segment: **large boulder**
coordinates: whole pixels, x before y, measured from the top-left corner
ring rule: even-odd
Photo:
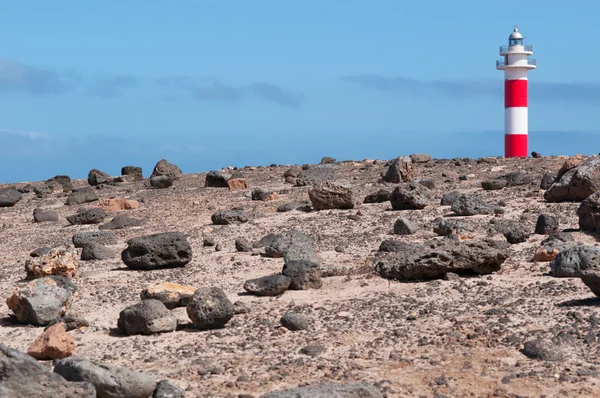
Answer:
[[[249,220],[246,214],[241,210],[219,210],[211,216],[211,221],[216,225],[225,225],[241,223],[245,223]]]
[[[396,187],[392,192],[390,196],[390,200],[393,210],[406,210],[423,209],[430,204],[432,195],[431,190],[420,184],[416,184],[409,187]]]
[[[600,232],[600,191],[596,191],[584,200],[583,200],[581,204],[577,210],[577,214],[579,218],[579,227],[583,230],[591,231],[596,232]]]
[[[395,253],[385,254],[375,261],[375,271],[385,278],[406,281],[425,280],[439,278],[450,272],[460,274],[470,273],[475,274],[488,274],[500,270],[501,266],[508,257],[507,244],[495,241],[468,241],[458,242],[452,239],[447,238],[408,246],[403,251]]]
[[[469,195],[463,194],[456,200],[455,200],[451,206],[451,209],[455,214],[463,216],[481,215],[496,214],[501,214],[505,211],[503,208],[489,204],[478,198]]]
[[[205,183],[205,187],[225,188],[229,187],[228,181],[232,178],[230,174],[219,171],[213,171],[208,172],[206,176]]]
[[[328,181],[314,184],[308,193],[312,204],[315,210],[340,209],[350,209],[354,208],[356,201],[354,190],[350,185],[328,182]]]
[[[70,177],[66,175],[58,175],[56,176],[51,178],[45,181],[45,185],[48,187],[53,187],[60,186],[61,190],[66,193],[70,192],[73,190],[72,185],[72,181]]]
[[[151,376],[132,370],[111,365],[99,363],[82,358],[72,357],[59,360],[55,363],[54,372],[61,376],[65,379],[71,381],[82,381],[90,383],[95,387],[98,398],[117,398],[121,397],[134,398],[147,398],[151,396],[157,384],[156,380]]]
[[[306,169],[301,171],[297,176],[295,180],[295,186],[306,186],[321,182],[332,180],[338,167],[337,165],[327,164],[322,165],[311,166]]]
[[[140,334],[147,335],[156,333],[169,332],[174,331],[177,327],[177,319],[167,308],[161,301],[153,299],[148,299],[127,307],[120,312],[117,325],[119,330],[126,335],[135,335]]]
[[[139,181],[143,180],[143,171],[141,167],[131,166],[126,166],[121,168],[121,175],[124,176],[128,176],[132,177],[134,181]]]
[[[572,246],[559,252],[549,265],[551,270],[551,275],[555,277],[580,277],[582,270],[588,270],[600,267],[600,248],[592,246]]]
[[[65,203],[67,205],[75,205],[87,203],[92,202],[99,200],[99,198],[94,190],[89,188],[82,188],[84,189],[79,189],[70,193]]]
[[[92,169],[88,174],[88,183],[90,186],[94,186],[102,184],[104,184],[112,182],[112,178],[109,174],[96,169]]]
[[[62,276],[53,275],[36,279],[28,283],[23,287],[15,291],[6,301],[7,305],[11,309],[18,321],[38,326],[44,326],[64,315],[70,303],[71,295],[76,292],[76,287],[70,279]]]
[[[22,193],[13,188],[5,188],[0,190],[0,207],[11,207],[21,200],[23,196]]]
[[[159,175],[152,177],[149,179],[149,183],[152,188],[159,189],[165,189],[171,187],[174,183],[174,178],[169,175]]]
[[[60,275],[70,277],[74,277],[78,266],[77,255],[77,251],[71,248],[51,248],[48,252],[41,256],[29,259],[25,262],[26,278],[31,279],[39,278],[44,276],[53,275]]]
[[[540,214],[537,220],[535,228],[535,234],[549,235],[558,232],[559,227],[560,223],[558,217],[554,215],[543,213],[545,214]]]
[[[177,166],[173,164],[170,164],[167,160],[163,159],[156,164],[150,177],[154,177],[158,176],[163,175],[169,176],[175,180],[180,179],[182,175],[181,169]]]
[[[234,307],[221,288],[213,287],[202,287],[197,289],[192,298],[190,303],[186,307],[187,313],[196,328],[202,330],[223,328],[235,314]]]
[[[321,277],[321,271],[318,264],[310,261],[300,260],[295,260],[291,261],[286,261],[282,270],[282,274],[292,279],[289,288],[291,290],[297,290],[320,289],[323,284]]]
[[[122,252],[121,256],[122,260],[129,268],[139,270],[149,270],[161,268],[182,267],[191,261],[192,257],[192,249],[185,235],[180,232],[168,232],[136,237],[127,241],[128,247]]]
[[[392,183],[410,182],[413,177],[413,167],[411,158],[406,156],[400,156],[393,160],[392,163],[385,174],[382,177],[384,181]]]
[[[56,211],[48,210],[44,210],[40,208],[35,208],[33,214],[34,220],[36,223],[51,222],[55,222],[59,221],[59,217],[57,212]]]
[[[260,398],[381,398],[383,397],[378,388],[365,383],[355,382],[344,384],[319,384],[311,386],[300,387],[271,392],[260,396]]]
[[[277,296],[283,294],[290,286],[292,279],[287,276],[279,274],[271,275],[249,280],[244,283],[243,288],[249,293],[259,296]]]
[[[558,177],[558,181],[551,185],[549,189],[544,193],[544,199],[549,202],[578,201],[582,201],[600,189],[600,159],[594,158],[583,162],[577,167],[572,168]]]
[[[86,382],[69,382],[59,375],[48,371],[32,357],[20,351],[10,348],[3,344],[0,344],[0,369],[2,369],[0,379],[0,397],[13,398],[97,398],[95,387],[91,384]]]
[[[104,209],[98,208],[93,208],[91,209],[84,209],[72,215],[67,217],[67,221],[72,225],[79,225],[98,224],[103,222],[106,217],[106,213]]]

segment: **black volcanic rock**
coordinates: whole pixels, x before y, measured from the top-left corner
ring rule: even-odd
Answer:
[[[13,188],[5,188],[0,190],[0,207],[10,207],[15,206],[17,202],[21,201],[23,194]]]
[[[180,232],[170,232],[136,237],[127,241],[128,247],[122,252],[121,256],[122,260],[129,268],[139,270],[149,270],[161,268],[182,267],[191,261],[192,257],[192,249],[185,235]]]
[[[594,158],[586,161],[574,168],[570,169],[560,176],[556,182],[552,184],[544,194],[544,199],[549,202],[578,201],[582,201],[600,189],[600,159]]]

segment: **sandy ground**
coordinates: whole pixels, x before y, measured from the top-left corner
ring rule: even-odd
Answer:
[[[563,158],[538,159],[500,160],[496,164],[479,163],[415,164],[415,177],[435,180],[437,197],[425,210],[392,211],[390,203],[362,204],[351,210],[276,213],[276,207],[288,201],[308,199],[307,187],[297,188],[285,183],[283,174],[287,167],[270,167],[241,170],[251,186],[279,191],[279,200],[266,202],[253,201],[240,191],[204,187],[204,174],[187,174],[170,189],[151,190],[138,183],[98,190],[99,196],[140,200],[141,208],[124,212],[146,221],[145,226],[114,231],[122,251],[128,238],[155,232],[180,231],[188,235],[195,257],[185,268],[149,271],[128,271],[118,256],[110,260],[81,262],[76,283],[79,289],[68,314],[84,317],[91,327],[72,331],[77,343],[76,355],[146,372],[160,379],[168,378],[185,389],[189,397],[235,397],[243,393],[256,396],[275,389],[331,381],[363,381],[375,384],[389,397],[599,397],[598,339],[585,336],[600,334],[599,300],[577,279],[556,279],[547,275],[548,263],[533,263],[533,255],[544,236],[532,235],[527,242],[510,246],[510,256],[499,273],[487,276],[404,284],[383,279],[373,272],[372,261],[380,243],[391,236],[394,221],[402,215],[420,227],[416,236],[394,238],[414,242],[434,238],[432,219],[452,213],[447,206],[438,206],[442,194],[454,189],[474,194],[492,203],[505,202],[506,213],[499,218],[517,221],[532,233],[538,214],[546,211],[560,216],[562,229],[577,229],[576,203],[547,204],[538,185],[542,173],[560,169]],[[173,310],[181,322],[179,331],[157,335],[123,337],[115,332],[120,310],[139,301],[140,290],[162,280],[196,286],[221,286],[232,301],[244,301],[252,312],[235,316],[225,329],[202,332],[194,330],[183,307]],[[97,230],[97,225],[71,227],[64,217],[74,213],[80,206],[66,206],[61,193],[39,200],[31,192],[13,208],[0,208],[0,290],[5,298],[24,281],[24,264],[32,250],[44,246],[68,245],[75,232]],[[245,280],[282,271],[283,260],[263,257],[255,253],[238,253],[233,242],[237,236],[251,240],[293,228],[314,236],[324,265],[347,267],[348,275],[325,278],[321,290],[290,291],[276,298],[247,296],[242,287]],[[378,182],[383,163],[349,162],[340,164],[334,180],[352,182],[362,197],[390,184]],[[14,323],[6,305],[0,306],[0,342],[25,350],[43,329]],[[565,361],[547,362],[529,359],[520,352],[524,341],[536,336],[560,339]],[[534,184],[495,191],[482,191],[480,180],[520,169],[538,175]],[[252,219],[243,225],[214,226],[209,219],[214,210],[242,207]],[[302,312],[312,321],[308,330],[293,333],[280,326],[279,318],[290,309]],[[32,214],[35,207],[51,208],[60,212],[61,222],[34,224]],[[480,237],[486,237],[492,216],[463,217]],[[325,351],[314,358],[300,353],[300,349],[309,345],[324,345]],[[596,238],[574,230],[575,241],[597,246]],[[223,247],[222,252],[202,245],[205,236],[213,236]],[[458,175],[470,175],[467,181],[459,181]],[[357,221],[347,217],[361,213]]]

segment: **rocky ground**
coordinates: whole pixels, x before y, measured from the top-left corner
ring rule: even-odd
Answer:
[[[171,182],[124,179],[120,182],[92,181],[98,201],[66,205],[70,193],[47,182],[15,185],[24,193],[14,206],[0,207],[0,290],[6,299],[28,283],[26,268],[31,252],[44,246],[71,249],[77,264],[70,276],[77,289],[66,308],[66,316],[84,319],[89,326],[66,328],[74,341],[74,356],[141,372],[158,380],[168,379],[183,389],[186,397],[258,397],[267,392],[305,385],[362,382],[388,397],[599,397],[600,365],[598,358],[600,327],[600,301],[578,276],[556,278],[547,262],[533,259],[547,235],[562,232],[563,240],[554,254],[576,245],[598,246],[596,234],[580,228],[577,212],[583,198],[555,203],[546,199],[540,185],[546,173],[557,173],[566,161],[563,157],[512,159],[416,159],[409,166],[397,164],[398,182],[382,181],[392,163],[384,161],[353,161],[306,167],[311,173],[287,172],[291,166],[254,167],[225,171],[247,181],[231,187],[206,187],[207,173],[182,175]],[[219,287],[239,310],[223,327],[199,331],[183,306],[170,310],[177,320],[176,331],[128,336],[116,327],[122,310],[139,302],[142,290],[167,281],[196,288]],[[286,259],[269,257],[257,242],[266,235],[295,230],[314,238],[314,249],[319,258],[323,287],[288,291],[276,296],[256,296],[243,289],[247,280],[280,273]],[[182,232],[193,254],[185,266],[147,270],[131,269],[120,258],[130,238],[165,232]],[[72,235],[84,231],[94,231],[119,214],[141,220],[141,224],[113,230],[117,241],[108,243],[102,260],[80,261],[82,248],[73,248]],[[22,323],[6,304],[0,308],[0,342],[25,353],[45,328]],[[363,198],[381,189],[408,188],[411,181],[416,192],[426,185],[423,205],[395,211],[390,201],[363,204]],[[443,194],[456,190],[487,202],[491,210],[472,215],[457,215],[453,205],[440,205]],[[82,208],[108,207],[110,198],[130,200],[121,211],[110,207],[99,223],[74,225],[66,219]],[[324,197],[339,208],[315,210],[321,206],[310,202],[312,181],[301,181],[308,174],[335,184],[336,194]],[[249,221],[216,226],[211,217],[217,210],[242,210]],[[431,265],[428,245],[431,240],[443,240],[455,253]],[[291,330],[279,321],[288,311],[301,314],[308,322],[304,330]],[[462,226],[448,238],[434,232],[438,216]],[[559,226],[546,234],[534,233],[539,214],[549,214]],[[377,264],[386,262],[401,268],[406,280],[387,279]],[[381,243],[390,239],[412,245],[398,253],[379,253]],[[409,235],[393,234],[398,217],[407,220],[414,233]],[[59,221],[34,222],[34,208],[39,213],[55,211]],[[308,201],[309,206],[278,213],[277,207],[292,201]],[[411,266],[422,263],[436,274],[425,280]],[[250,251],[239,251],[238,237],[254,244]],[[519,243],[507,244],[507,233],[523,236]],[[72,181],[73,189],[88,187],[88,180]],[[475,252],[467,244],[491,241]],[[489,180],[521,171],[516,181],[511,177]],[[470,265],[485,262],[486,272]],[[52,361],[41,361],[45,369],[52,369]],[[349,392],[348,397],[369,396]]]

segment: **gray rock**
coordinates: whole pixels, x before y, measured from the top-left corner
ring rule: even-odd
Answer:
[[[483,215],[490,214],[500,214],[504,213],[504,209],[498,206],[494,206],[489,204],[478,198],[468,195],[464,194],[452,204],[451,209],[455,214],[463,216],[469,216],[481,214]]]
[[[179,387],[173,383],[167,380],[161,380],[157,385],[155,390],[151,398],[179,398],[183,397],[184,391]]]
[[[204,330],[221,328],[225,326],[234,315],[234,307],[221,288],[212,287],[208,288],[202,287],[197,289],[192,298],[190,303],[186,307],[188,315],[197,329]]]
[[[530,183],[533,181],[534,177],[521,171],[515,171],[502,176],[487,180],[482,182],[482,188],[486,190],[496,190],[501,189],[505,187],[511,187],[525,185]]]
[[[203,241],[203,246],[206,247],[212,247],[216,245],[216,241],[215,241],[214,237],[208,236],[209,237],[205,237]]]
[[[432,194],[429,189],[421,185],[417,185],[408,188],[402,187],[396,187],[392,192],[390,196],[390,200],[393,210],[405,210],[424,209],[430,202]]]
[[[251,199],[255,201],[267,201],[272,194],[273,196],[274,191],[268,191],[260,188],[256,188],[251,191]]]
[[[126,308],[120,312],[117,326],[121,332],[127,335],[135,335],[140,334],[147,335],[157,333],[169,332],[174,331],[177,327],[177,319],[167,308],[161,301],[153,299],[147,299]]]
[[[452,191],[445,193],[442,197],[440,203],[443,206],[451,206],[455,201],[461,197],[462,193],[459,191]]]
[[[325,346],[318,344],[311,344],[301,348],[299,351],[300,354],[306,355],[312,357],[316,357],[320,355],[325,352],[326,352],[327,348]]]
[[[242,237],[238,237],[235,241],[235,246],[237,251],[242,252],[251,252],[253,249],[252,245],[247,239]]]
[[[144,225],[143,221],[130,216],[122,215],[117,215],[112,220],[107,223],[100,225],[99,228],[101,230],[110,230],[121,229],[131,227],[135,227]]]
[[[384,240],[380,245],[378,251],[381,252],[387,252],[391,253],[400,252],[411,248],[411,245],[409,243],[395,240],[391,239],[387,239],[389,240]]]
[[[303,208],[310,208],[312,202],[308,201],[292,201],[294,202],[289,202],[279,206],[277,209],[277,212],[288,212],[294,210],[299,210]]]
[[[516,244],[526,242],[528,239],[529,235],[524,231],[520,228],[515,228],[510,229],[503,234],[507,240],[508,243],[512,244]]]
[[[122,260],[129,268],[139,270],[149,270],[161,268],[182,267],[189,263],[192,259],[192,249],[185,235],[180,232],[168,232],[136,237],[127,241],[128,247],[122,252],[121,256]]]
[[[368,195],[364,198],[363,203],[367,204],[374,203],[383,203],[389,201],[391,196],[391,191],[383,189],[380,190],[374,193]]]
[[[93,202],[99,200],[99,199],[95,191],[89,188],[83,188],[85,189],[80,189],[71,192],[67,198],[66,205],[75,205]]]
[[[50,247],[42,247],[37,249],[36,249],[30,253],[30,256],[33,257],[41,257],[47,254],[51,249]]]
[[[331,180],[334,178],[335,172],[338,168],[338,165],[327,164],[325,165],[312,166],[307,169],[300,172],[296,178],[295,186],[306,186],[311,185],[318,182],[323,182]]]
[[[151,177],[149,180],[150,186],[156,189],[165,189],[170,187],[174,185],[174,180],[171,176],[167,175],[159,175],[157,176]]]
[[[121,175],[124,176],[128,176],[132,177],[134,181],[139,181],[143,180],[143,171],[141,167],[131,166],[126,166],[121,169]]]
[[[412,163],[427,163],[431,161],[432,159],[432,157],[428,154],[411,154],[410,157]]]
[[[275,235],[271,234],[263,238],[259,244],[262,243],[265,247],[265,252],[268,257],[278,258],[283,257],[289,252],[287,260],[311,260],[316,262],[320,262],[314,251],[315,240],[311,237],[305,234],[295,230],[291,230]]]
[[[398,218],[394,224],[394,231],[393,229],[394,234],[399,235],[411,235],[416,233],[417,231],[416,227],[408,220],[404,218]]]
[[[418,179],[412,181],[411,185],[418,184],[423,186],[429,189],[433,189],[435,188],[435,184],[434,180],[430,179]]]
[[[471,230],[465,224],[457,220],[448,220],[441,217],[437,217],[434,222],[433,232],[440,236],[459,235],[465,232],[469,232]]]
[[[72,181],[70,177],[66,175],[58,175],[56,176],[51,178],[45,181],[45,185],[47,186],[56,184],[60,186],[63,192],[67,193],[72,191],[73,190],[72,185]]]
[[[579,220],[579,227],[583,230],[591,231],[596,232],[600,232],[600,191],[597,191],[582,201],[581,205],[577,208],[577,213]]]
[[[48,329],[51,326],[57,323],[62,323],[67,331],[75,330],[84,327],[89,327],[89,322],[85,319],[66,315],[58,319],[53,320],[46,326],[44,330]]]
[[[548,214],[540,214],[537,220],[535,231],[536,234],[549,235],[558,232],[559,226],[559,221],[558,217]]]
[[[80,257],[82,261],[86,261],[99,260],[109,259],[115,257],[116,253],[113,249],[102,245],[97,243],[91,243],[84,246]]]
[[[7,299],[7,305],[13,312],[18,320],[23,323],[39,326],[44,326],[56,319],[60,318],[65,312],[70,302],[71,296],[77,289],[73,282],[67,277],[53,275],[36,279],[28,283]]]
[[[170,164],[167,160],[163,159],[156,164],[150,177],[154,177],[158,176],[163,175],[169,176],[175,180],[180,179],[182,175],[181,169],[177,166],[173,164]]]
[[[412,180],[413,176],[413,167],[412,162],[410,158],[406,156],[400,156],[393,160],[392,163],[385,174],[382,176],[383,180],[387,182],[394,183],[408,182]]]
[[[17,202],[21,201],[23,194],[13,188],[5,188],[0,190],[0,207],[10,207],[15,206]]]
[[[48,371],[32,357],[23,352],[10,348],[3,344],[0,344],[0,369],[2,369],[2,373],[0,385],[0,397],[13,398],[96,398],[96,390],[92,384],[83,382],[69,382],[59,375]]]
[[[321,159],[320,164],[334,164],[336,163],[336,159],[331,157],[326,156]]]
[[[551,269],[551,275],[555,277],[580,277],[583,270],[592,270],[600,266],[600,248],[589,246],[572,246],[563,250],[551,261],[549,265]]]
[[[234,302],[234,309],[235,315],[246,314],[251,312],[250,308],[247,304],[243,302],[238,300],[239,301]]]
[[[377,388],[371,385],[364,383],[349,383],[345,384],[320,384],[312,386],[301,387],[272,392],[263,395],[259,398],[381,398],[383,397]]]
[[[592,271],[583,271],[581,275],[581,279],[584,284],[598,297],[600,297],[600,270],[596,270]]]
[[[77,225],[98,224],[104,221],[106,214],[105,210],[100,208],[93,208],[91,209],[85,209],[78,212],[72,215],[67,217],[67,221],[72,225]]]
[[[585,161],[580,165],[567,171],[559,177],[557,181],[544,193],[545,200],[549,202],[576,201],[581,201],[600,189],[600,159],[594,158]]]
[[[220,188],[218,187],[228,188],[228,181],[231,177],[231,175],[218,171],[209,171],[206,176],[205,183],[205,187],[213,187]]]
[[[523,354],[532,359],[547,361],[563,361],[563,355],[562,351],[556,344],[551,341],[543,339],[535,339],[524,342]]]
[[[461,242],[445,238],[441,240],[435,240],[421,244],[411,245],[401,252],[385,254],[375,261],[375,271],[384,278],[406,281],[423,280],[441,278],[450,271],[459,274],[469,273],[488,274],[500,270],[502,264],[508,257],[507,244],[494,241],[467,241]]]
[[[55,362],[54,372],[61,376],[65,379],[71,381],[84,381],[93,384],[98,398],[147,398],[153,394],[157,383],[153,377],[139,372],[128,369],[100,363],[81,358],[73,357],[69,357]]]
[[[293,178],[299,177],[298,176],[302,170],[298,168],[290,168],[284,172],[284,178],[290,177]]]
[[[310,261],[302,260],[294,260],[285,262],[282,272],[282,274],[292,279],[289,287],[290,290],[298,290],[319,289],[323,286],[319,264]]]
[[[110,175],[106,173],[96,169],[92,169],[88,174],[88,184],[91,186],[96,186],[98,185],[112,182],[112,179]]]
[[[56,211],[48,210],[44,210],[39,208],[35,208],[33,214],[34,220],[36,223],[51,222],[57,222],[59,219],[58,213]]]
[[[240,223],[245,223],[249,220],[246,214],[241,210],[220,210],[216,212],[210,217],[214,225],[226,225]]]
[[[294,331],[304,330],[308,328],[309,324],[309,320],[304,316],[294,312],[287,312],[280,320],[281,325],[289,330]]]
[[[117,241],[114,233],[106,231],[90,231],[88,232],[78,232],[73,235],[72,240],[73,245],[77,248],[82,248],[93,243],[103,245],[116,245]]]
[[[309,198],[315,210],[342,209],[350,209],[354,208],[357,200],[353,189],[350,185],[331,182],[328,181],[315,183],[309,191]]]
[[[557,174],[555,173],[545,173],[542,177],[540,184],[540,189],[547,190],[549,189],[556,180],[557,178]]]
[[[271,275],[249,280],[244,283],[243,288],[249,293],[259,296],[277,296],[283,294],[289,287],[291,283],[291,278],[280,274]]]

